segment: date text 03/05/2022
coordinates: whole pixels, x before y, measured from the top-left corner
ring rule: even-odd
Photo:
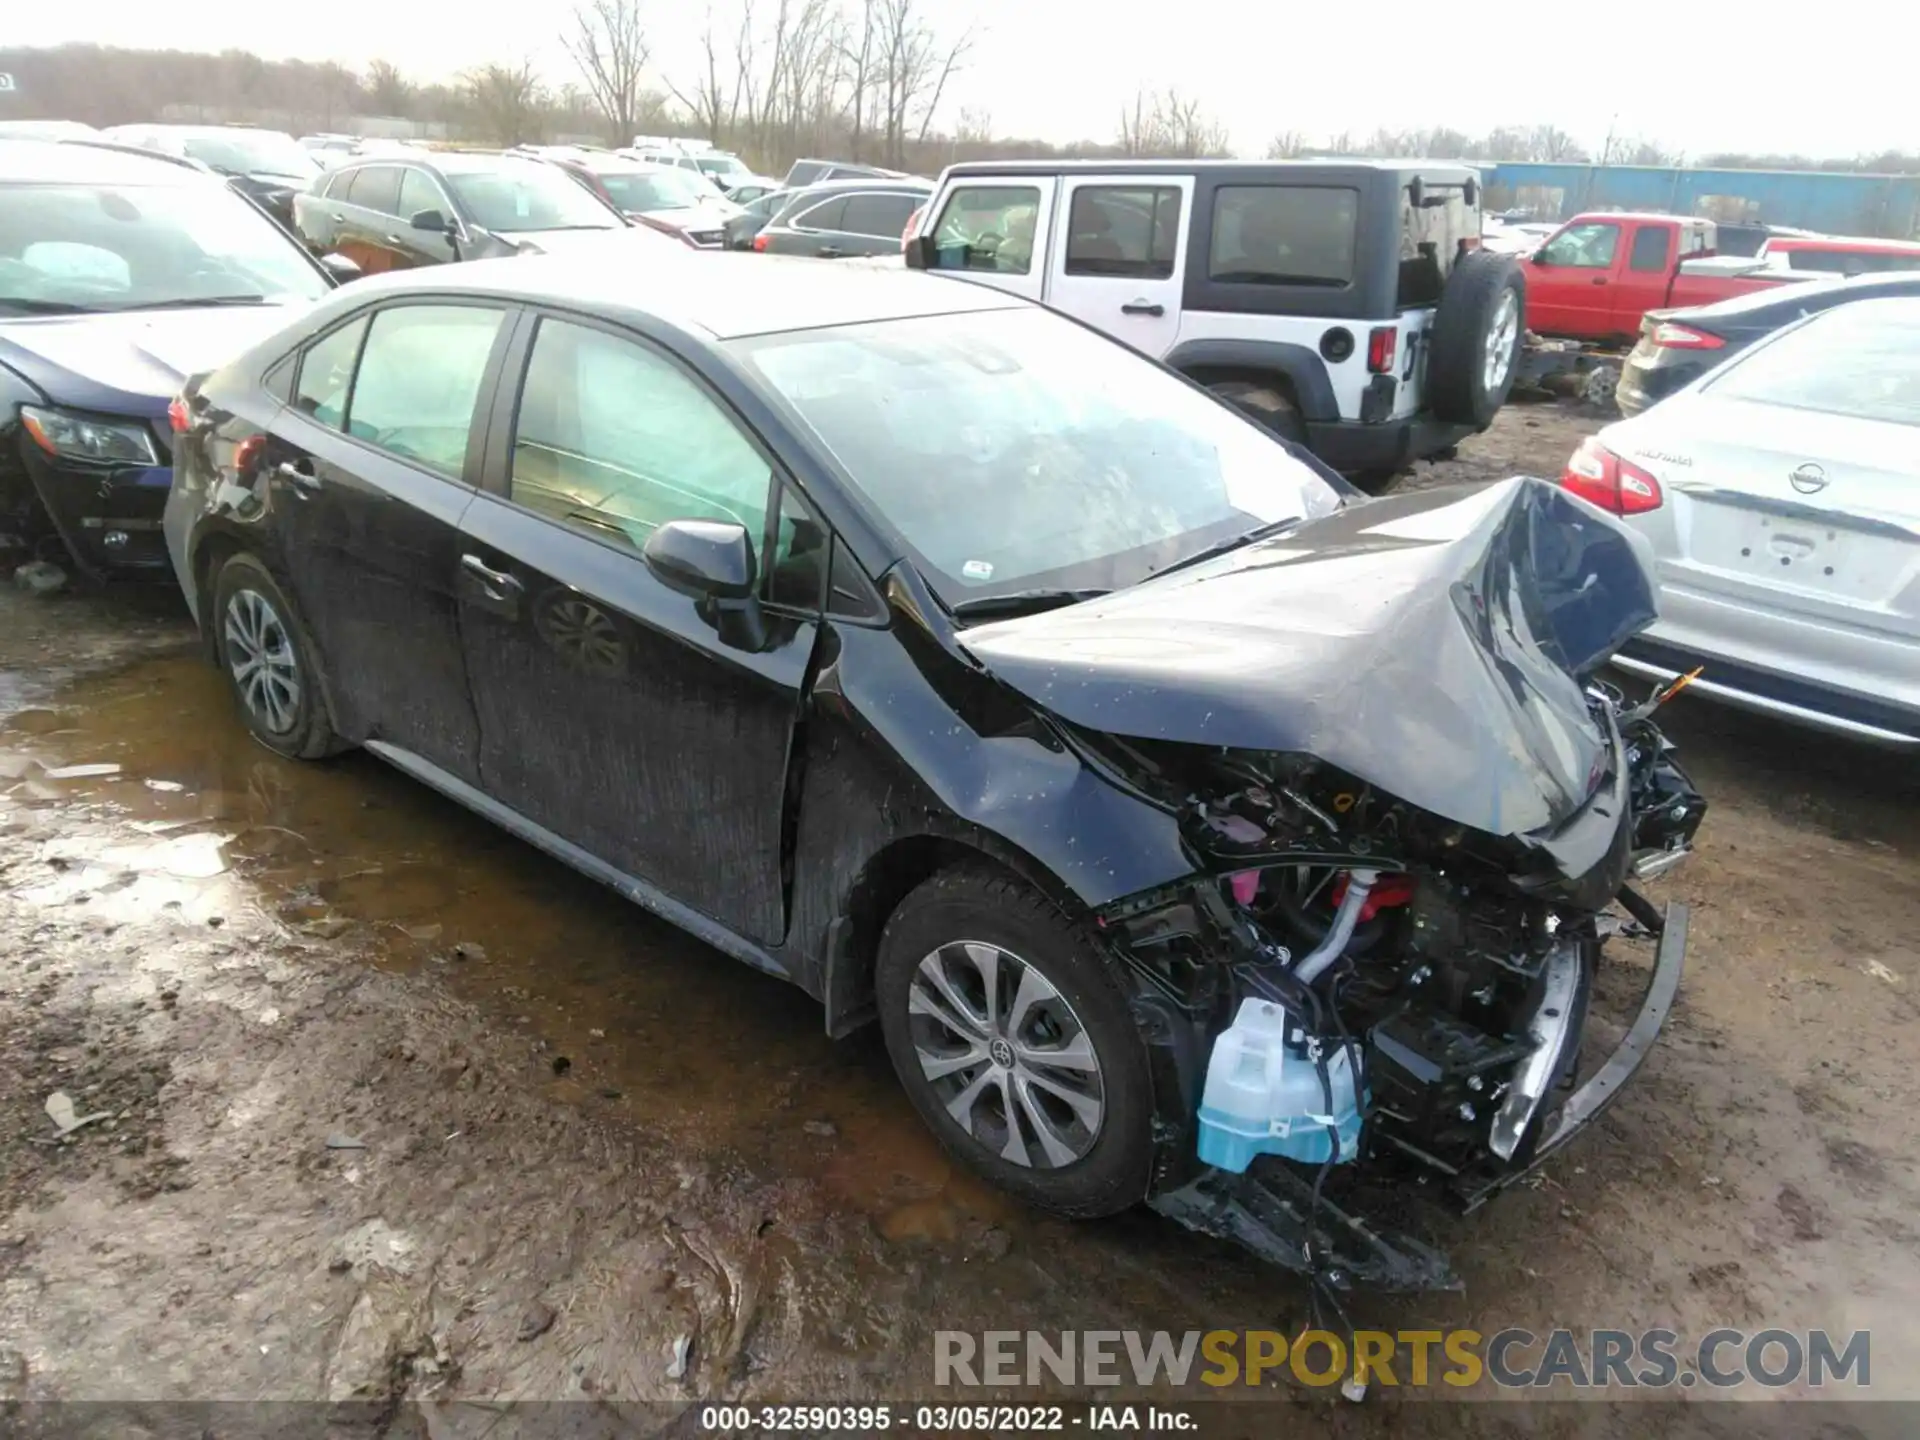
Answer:
[[[845,1433],[852,1434],[888,1432],[967,1433],[1021,1431],[1127,1431],[1187,1432],[1199,1429],[1197,1418],[1183,1408],[1133,1404],[1032,1405],[875,1403],[844,1405],[808,1405],[800,1404],[703,1406],[699,1414],[700,1430],[721,1433],[781,1431]]]

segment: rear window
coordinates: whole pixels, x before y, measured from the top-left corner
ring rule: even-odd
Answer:
[[[1667,268],[1670,244],[1670,232],[1662,226],[1650,226],[1641,228],[1635,235],[1630,253],[1629,270],[1637,272],[1661,272]]]
[[[1282,186],[1222,186],[1215,193],[1208,277],[1216,282],[1340,287],[1352,283],[1354,273],[1359,191],[1348,187],[1286,185]]]
[[[908,219],[921,202],[919,197],[903,194],[850,195],[839,227],[849,233],[882,238],[893,238],[901,235]]]
[[[1798,329],[1753,352],[1707,387],[1716,398],[1741,400],[1907,426],[1920,426],[1920,305],[1900,303],[1893,317],[1876,313],[1877,305],[1844,305],[1822,313]]]
[[[1436,305],[1466,241],[1478,242],[1481,232],[1479,207],[1467,204],[1464,181],[1425,181],[1420,205],[1414,205],[1410,186],[1401,187],[1400,259],[1398,273],[1397,302],[1402,309]]]

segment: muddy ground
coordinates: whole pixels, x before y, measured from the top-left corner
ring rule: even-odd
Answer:
[[[179,1398],[433,1400],[581,1399],[665,1401],[929,1397],[933,1330],[1301,1328],[1306,1299],[1296,1282],[1146,1214],[1075,1226],[1025,1211],[952,1168],[914,1118],[872,1034],[834,1045],[806,997],[702,947],[367,757],[289,764],[249,743],[173,596],[84,593],[42,600],[0,593],[0,1357],[0,1401]],[[1690,969],[1664,1039],[1627,1096],[1537,1181],[1441,1232],[1467,1283],[1462,1294],[1360,1302],[1363,1324],[1472,1327],[1871,1328],[1875,1394],[1920,1397],[1916,1006],[1920,964],[1920,766],[1682,700],[1669,726],[1713,808],[1696,859],[1655,890],[1694,906]],[[1305,1399],[1300,1416],[1348,1434],[1676,1433],[1711,1409],[1728,1435],[1751,1429],[1750,1406],[1651,1406],[1624,1398],[1544,1413],[1419,1403],[1402,1391],[1354,1407],[1279,1380],[1267,1394]],[[1451,463],[1422,467],[1417,484],[1557,468],[1596,417],[1562,405],[1516,405]],[[1649,957],[1620,946],[1607,999],[1629,1003]],[[43,1106],[57,1090],[94,1122],[61,1139]],[[1270,1435],[1275,1419],[1239,1411],[1235,1427]]]

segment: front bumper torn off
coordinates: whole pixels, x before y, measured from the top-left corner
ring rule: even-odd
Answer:
[[[1265,1261],[1296,1271],[1307,1271],[1309,1243],[1323,1280],[1340,1288],[1360,1287],[1391,1292],[1455,1289],[1460,1286],[1445,1255],[1426,1242],[1390,1230],[1313,1195],[1311,1176],[1269,1159],[1238,1175],[1210,1168],[1188,1184],[1150,1200],[1151,1207],[1201,1233],[1234,1242]],[[1462,1212],[1469,1213],[1546,1162],[1592,1123],[1626,1086],[1650,1052],[1672,1008],[1683,970],[1689,918],[1686,905],[1669,905],[1659,930],[1654,966],[1638,1011],[1616,1049],[1545,1119],[1542,1132],[1517,1165],[1494,1165],[1455,1177],[1449,1187]]]

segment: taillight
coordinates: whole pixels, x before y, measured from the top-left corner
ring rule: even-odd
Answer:
[[[243,479],[248,477],[266,446],[266,435],[257,433],[241,441],[235,448],[233,459],[233,468],[237,476]]]
[[[1397,327],[1377,327],[1370,330],[1368,345],[1368,370],[1377,374],[1391,373],[1394,369],[1397,353]]]
[[[1560,482],[1562,487],[1607,511],[1622,516],[1645,513],[1660,508],[1665,499],[1659,481],[1651,473],[1616,454],[1594,437],[1587,437],[1568,460]]]
[[[924,205],[914,209],[908,218],[902,233],[902,245],[904,249],[908,242],[914,238],[917,232],[917,228],[925,209]]]
[[[762,233],[754,236],[752,243],[752,250],[763,253],[768,250],[770,241],[766,234]]]
[[[1653,344],[1660,347],[1680,349],[1713,350],[1725,347],[1725,342],[1723,338],[1674,322],[1663,322],[1656,325],[1652,333]]]
[[[167,411],[171,430],[175,433],[183,433],[191,429],[192,417],[184,396],[177,395],[170,401]]]

